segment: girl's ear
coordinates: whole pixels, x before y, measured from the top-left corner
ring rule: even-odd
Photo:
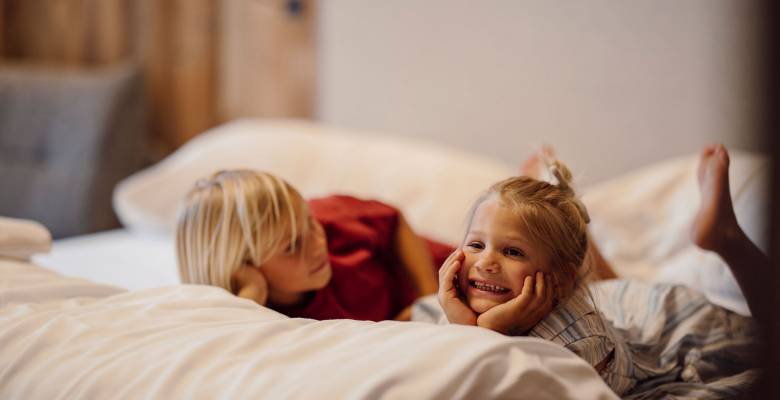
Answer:
[[[560,269],[560,273],[554,275],[555,279],[554,283],[556,299],[560,300],[566,297],[574,291],[577,280],[578,274],[576,267],[571,263]]]
[[[576,282],[578,277],[578,269],[573,263],[569,263],[568,268],[565,269],[566,274],[567,272],[567,276],[573,287]]]

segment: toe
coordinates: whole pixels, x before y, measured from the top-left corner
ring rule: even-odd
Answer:
[[[717,156],[719,157],[720,161],[724,163],[728,166],[730,160],[729,155],[726,149],[723,145],[719,145],[717,151]]]
[[[702,149],[701,154],[702,158],[712,155],[716,151],[718,144],[711,144],[706,146]]]

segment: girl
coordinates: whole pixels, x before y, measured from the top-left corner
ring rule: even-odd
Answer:
[[[602,277],[615,275],[590,242],[587,233],[588,213],[571,188],[571,173],[559,160],[548,161],[551,183],[525,176],[512,178],[496,183],[473,206],[466,235],[461,247],[451,254],[440,270],[438,299],[448,322],[485,327],[506,334],[538,337],[561,344],[590,363],[618,395],[632,393],[653,397],[667,393],[659,385],[673,381],[687,381],[700,392],[712,389],[703,383],[729,374],[749,370],[755,335],[752,320],[711,305],[701,295],[683,287],[664,285],[651,286],[636,282],[614,280],[600,305],[607,317],[597,310],[583,278],[589,269],[596,269]],[[710,146],[703,151],[698,174],[703,203],[692,229],[694,244],[720,254],[733,269],[754,313],[762,313],[755,298],[756,275],[747,271],[763,268],[767,272],[769,262],[738,226],[729,197],[727,173],[728,155],[722,146]],[[749,371],[738,379],[723,379],[725,386],[738,392],[755,381],[758,371]]]
[[[178,221],[176,240],[179,271],[183,282],[219,286],[241,297],[249,299],[290,316],[323,319],[347,318],[363,320],[408,319],[410,304],[419,296],[436,292],[437,284],[433,267],[451,251],[450,247],[421,239],[415,235],[398,210],[378,201],[365,201],[346,196],[334,196],[305,202],[297,191],[285,181],[271,174],[245,170],[220,171],[208,179],[199,181],[188,195]]]

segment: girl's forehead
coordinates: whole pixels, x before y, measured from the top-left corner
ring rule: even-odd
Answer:
[[[275,222],[271,222],[270,227],[284,237],[289,237],[294,230],[300,232],[302,228],[306,226],[307,221],[309,214],[308,204],[299,196],[291,195],[288,202],[280,202],[279,206],[280,210],[279,218]],[[293,229],[293,222],[295,228]]]
[[[470,226],[470,230],[484,230],[487,228],[500,228],[507,230],[515,231],[520,234],[525,235],[527,231],[526,221],[522,214],[513,206],[502,202],[497,199],[487,199],[479,205],[474,214]]]
[[[500,217],[502,220],[507,218],[512,219],[522,220],[522,215],[518,207],[505,201],[493,196],[491,196],[480,203],[475,211],[474,216],[484,217]]]

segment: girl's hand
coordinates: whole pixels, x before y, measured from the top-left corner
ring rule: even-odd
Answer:
[[[460,294],[456,285],[457,274],[465,257],[461,249],[457,249],[446,260],[439,270],[439,285],[437,297],[440,304],[443,309],[448,320],[451,323],[467,325],[477,325],[477,316],[461,299]]]
[[[250,299],[263,306],[266,305],[268,298],[268,286],[267,281],[258,267],[247,265],[242,265],[232,276],[238,288],[237,297]]]
[[[505,303],[495,306],[479,316],[477,322],[478,326],[487,328],[501,333],[518,335],[527,333],[532,328],[548,314],[553,310],[553,289],[550,283],[550,276],[537,271],[536,277],[526,276],[521,292],[517,297]]]

